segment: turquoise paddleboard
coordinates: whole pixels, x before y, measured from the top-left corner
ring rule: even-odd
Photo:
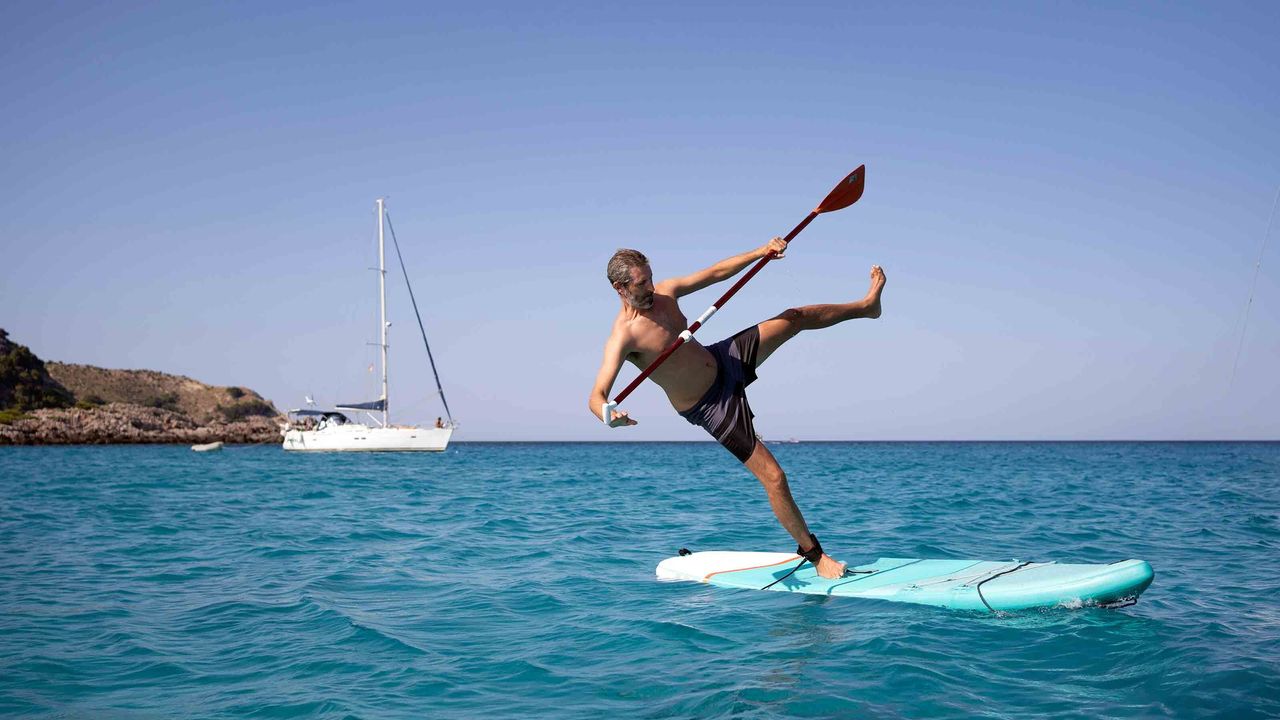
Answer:
[[[995,611],[1008,611],[1050,607],[1115,606],[1131,605],[1153,580],[1154,572],[1146,561],[1130,559],[1109,564],[1069,564],[1005,561],[881,558],[872,563],[852,568],[844,578],[832,580],[819,577],[809,562],[785,579],[802,559],[792,553],[709,551],[692,553],[664,560],[657,566],[658,579],[701,582],[722,587],[749,589],[767,589],[819,595],[867,598],[932,605],[952,609]]]

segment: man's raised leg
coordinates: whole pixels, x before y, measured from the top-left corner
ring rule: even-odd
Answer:
[[[753,473],[765,488],[772,509],[779,521],[803,550],[811,549],[813,545],[808,527],[791,494],[785,473],[762,441],[757,441],[755,448],[745,463],[746,467]],[[824,554],[817,565],[817,571],[822,577],[834,579],[843,576],[846,566]]]
[[[860,300],[851,303],[811,305],[788,309],[777,316],[759,324],[760,338],[755,365],[759,366],[780,346],[803,330],[822,329],[851,319],[864,318],[878,318],[881,314],[881,297],[886,280],[885,274],[880,266],[874,264],[871,269],[871,282],[867,294]]]

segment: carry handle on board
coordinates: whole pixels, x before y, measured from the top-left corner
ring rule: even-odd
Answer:
[[[628,385],[609,402],[602,404],[601,415],[603,421],[611,427],[616,427],[611,418],[613,410],[660,365],[686,341],[743,286],[777,255],[771,251],[764,256],[666,349]],[[836,211],[852,205],[862,196],[865,183],[865,165],[861,165],[842,180],[804,220],[785,236],[784,243],[788,243],[820,214]]]

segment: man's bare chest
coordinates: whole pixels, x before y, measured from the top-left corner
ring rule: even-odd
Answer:
[[[661,308],[655,303],[654,311],[635,319],[632,325],[632,350],[644,355],[659,353],[678,337],[687,325],[687,320],[673,301]]]

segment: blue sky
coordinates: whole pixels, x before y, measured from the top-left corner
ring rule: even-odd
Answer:
[[[861,297],[871,263],[888,271],[884,318],[802,335],[768,361],[750,395],[764,437],[812,439],[1272,439],[1280,437],[1280,260],[1267,248],[1242,343],[1242,317],[1280,176],[1278,4],[619,4],[457,4],[8,4],[0,28],[0,185],[0,325],[43,358],[121,368],[147,368],[256,389],[285,409],[313,393],[322,403],[372,398],[376,302],[374,198],[386,196],[463,440],[703,440],[649,384],[625,404],[641,425],[611,432],[588,416],[585,402],[616,305],[603,269],[615,247],[642,248],[659,276],[689,272],[786,232],[851,168],[868,165],[867,193],[855,207],[820,218],[698,334],[708,343],[793,305]],[[405,292],[392,274],[392,410],[400,420],[429,421],[441,412]],[[682,302],[693,318],[720,294],[712,288]]]

